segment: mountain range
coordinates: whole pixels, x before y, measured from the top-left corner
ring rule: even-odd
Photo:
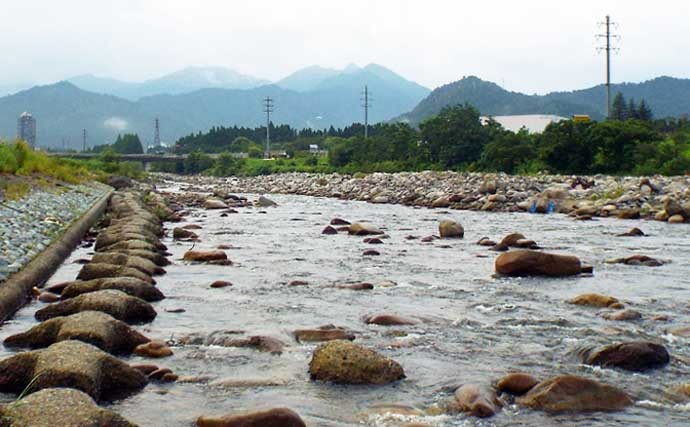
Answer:
[[[147,82],[133,83],[85,75],[49,85],[37,86],[0,98],[0,138],[15,138],[17,117],[24,111],[32,112],[37,121],[37,141],[40,146],[58,148],[64,143],[67,148],[82,148],[82,128],[87,130],[88,146],[113,142],[119,133],[138,133],[144,143],[149,144],[153,141],[153,124],[155,117],[160,120],[162,141],[171,143],[183,136],[207,130],[215,126],[259,126],[266,123],[261,101],[266,97],[273,97],[275,109],[270,119],[277,124],[288,124],[296,128],[312,128],[343,127],[363,120],[362,89],[367,84],[373,101],[369,114],[370,122],[399,121],[417,125],[447,106],[468,103],[478,108],[482,115],[552,114],[568,117],[574,114],[587,114],[596,119],[602,119],[605,114],[605,89],[602,85],[570,92],[555,92],[544,95],[529,95],[508,91],[493,83],[470,76],[440,87],[432,91],[374,63],[361,68],[353,64],[341,70],[313,66],[302,69],[272,84],[222,68],[192,67]],[[621,91],[626,98],[645,99],[657,117],[679,117],[690,113],[690,79],[660,77],[640,83],[627,83],[612,85],[612,94]]]
[[[37,140],[39,145],[46,147],[61,147],[63,138],[67,148],[82,148],[81,129],[87,129],[88,145],[113,142],[119,133],[136,132],[146,144],[153,140],[153,120],[159,117],[161,129],[161,139],[170,143],[185,135],[205,131],[214,126],[259,126],[265,123],[265,115],[262,111],[262,101],[266,96],[274,99],[275,110],[271,118],[274,123],[287,124],[297,128],[326,128],[330,126],[341,127],[363,120],[364,114],[361,104],[361,90],[367,85],[374,99],[369,116],[372,123],[388,120],[414,108],[430,91],[417,83],[412,82],[381,66],[371,64],[361,68],[351,65],[342,70],[332,70],[318,67],[311,67],[297,72],[274,84],[246,83],[259,86],[244,88],[210,87],[204,80],[229,85],[231,81],[252,82],[248,79],[233,79],[229,73],[215,72],[213,79],[207,79],[209,69],[191,68],[165,77],[140,84],[130,84],[111,79],[104,79],[84,76],[50,85],[39,86],[0,98],[0,137],[13,138],[16,131],[16,119],[24,111],[32,112],[37,121]],[[148,96],[142,96],[144,89],[150,91],[164,91]]]
[[[544,95],[529,95],[508,91],[494,83],[482,80],[474,76],[470,76],[440,87],[434,90],[411,111],[394,119],[416,125],[425,119],[437,114],[446,106],[469,103],[479,109],[482,114],[494,116],[534,114],[550,114],[569,117],[575,114],[586,114],[598,121],[606,116],[606,92],[604,84],[585,89],[568,92],[554,92]],[[626,99],[635,99],[638,103],[642,98],[648,103],[656,117],[660,118],[681,116],[690,114],[690,79],[681,79],[663,76],[640,83],[611,84],[611,95],[621,92]]]

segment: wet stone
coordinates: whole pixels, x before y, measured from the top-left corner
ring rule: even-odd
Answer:
[[[61,341],[70,340],[77,340],[91,344],[106,352],[115,354],[132,352],[134,348],[141,344],[148,343],[149,339],[126,324],[105,313],[94,311],[86,311],[63,317],[57,317],[45,321],[25,332],[7,337],[4,342],[5,346],[14,347],[44,348]]]
[[[115,290],[123,292],[131,296],[137,297],[150,302],[164,300],[164,295],[158,288],[151,284],[132,277],[117,277],[115,278],[104,278],[85,281],[78,280],[76,281],[63,283],[64,286],[60,292],[61,298],[64,299],[74,298],[80,295],[105,290]]]
[[[405,378],[404,370],[398,363],[367,348],[344,340],[335,340],[321,345],[314,352],[309,365],[309,371],[312,379],[347,384],[385,384]]]
[[[96,400],[123,397],[139,390],[147,384],[146,378],[138,371],[116,358],[91,345],[79,341],[67,340],[52,345],[46,349],[24,352],[0,361],[0,391],[7,392],[20,393],[32,382],[31,391],[54,387],[70,387],[83,391]]]
[[[26,396],[17,402],[0,407],[0,425],[7,427],[138,427],[116,413],[98,406],[88,394],[71,388],[47,388]]]
[[[306,425],[297,413],[287,408],[276,408],[258,412],[249,412],[233,414],[218,417],[208,416],[203,416],[197,419],[196,424],[197,427],[306,427]]]
[[[110,315],[119,320],[129,323],[146,322],[151,321],[155,318],[157,313],[150,304],[139,298],[127,295],[123,292],[115,290],[103,290],[85,294],[42,308],[35,313],[35,318],[40,321],[43,321],[54,317],[65,316],[88,310],[93,311],[102,311]]]

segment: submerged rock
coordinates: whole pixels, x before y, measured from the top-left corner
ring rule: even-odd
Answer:
[[[580,274],[582,266],[580,260],[575,256],[552,254],[537,251],[527,250],[517,250],[502,254],[496,258],[495,265],[496,271],[500,274],[511,276],[529,276],[531,275],[556,277],[561,276],[568,276]]]
[[[103,290],[85,294],[42,308],[35,313],[35,319],[42,321],[55,317],[73,314],[84,311],[101,311],[110,315],[117,319],[128,323],[153,321],[157,314],[151,305],[142,299],[128,295],[123,292],[115,290]]]
[[[618,321],[625,321],[638,320],[642,319],[641,313],[636,310],[630,309],[623,309],[610,313],[605,313],[602,317],[607,320]]]
[[[413,319],[407,318],[391,314],[376,314],[365,317],[365,323],[369,324],[373,324],[385,326],[412,325],[418,323]]]
[[[321,345],[314,352],[309,365],[309,371],[312,379],[317,380],[348,384],[384,384],[399,380],[405,377],[403,369],[398,363],[377,353],[372,350],[344,340],[335,340]]]
[[[216,262],[218,261],[225,262],[229,262],[227,255],[224,251],[220,250],[202,251],[192,251],[194,250],[185,252],[183,259],[186,261],[208,263]]]
[[[348,233],[352,235],[356,235],[360,236],[365,235],[381,235],[385,233],[376,227],[369,223],[363,222],[357,222],[352,224],[348,228]]]
[[[659,344],[643,341],[635,341],[609,345],[583,352],[583,362],[590,365],[600,366],[606,368],[619,368],[630,371],[638,372],[642,372],[653,369],[662,368],[670,362],[670,356],[665,347]]]
[[[538,380],[531,375],[526,373],[521,373],[510,373],[497,382],[496,387],[499,391],[515,395],[520,396],[526,393],[536,385],[538,384]]]
[[[258,412],[248,412],[235,414],[231,414],[220,417],[203,416],[197,419],[196,424],[197,427],[306,427],[306,425],[297,413],[287,408],[276,408]]]
[[[158,341],[151,341],[139,345],[134,349],[134,353],[140,356],[152,358],[160,358],[172,356],[173,354],[172,350],[165,343]]]
[[[329,225],[330,226],[327,226],[323,229],[321,234],[328,235],[334,235],[338,234],[338,231],[333,227]]]
[[[607,263],[612,264],[640,265],[653,267],[660,266],[664,264],[664,262],[660,260],[644,255],[633,255],[628,257],[618,258],[606,261]]]
[[[455,411],[464,412],[472,416],[483,418],[490,417],[496,414],[502,405],[496,396],[494,392],[484,387],[473,384],[468,384],[462,386],[456,390],[453,401],[449,406],[450,411]]]
[[[572,299],[567,302],[570,304],[586,306],[601,308],[605,308],[617,303],[619,303],[619,300],[611,296],[604,295],[593,293],[585,294],[579,295]]]
[[[0,361],[0,391],[6,392],[21,393],[29,384],[31,391],[54,387],[69,387],[83,391],[95,399],[125,396],[142,388],[148,383],[142,373],[116,358],[91,345],[79,341],[67,340],[52,345],[46,349],[24,352]]]
[[[78,390],[70,388],[47,388],[22,398],[15,402],[0,407],[0,425],[7,427],[138,427],[116,413],[98,406],[90,396]]]
[[[256,203],[257,207],[273,207],[277,206],[277,203],[263,196],[260,196]]]
[[[517,403],[534,409],[552,413],[570,412],[618,411],[633,404],[633,400],[624,392],[614,387],[581,377],[566,375],[551,378],[539,383],[528,392],[524,397],[518,398]]]
[[[91,344],[109,353],[128,353],[132,351],[139,345],[149,342],[149,339],[126,324],[105,313],[94,311],[85,311],[73,315],[53,318],[39,324],[24,332],[7,337],[3,343],[8,347],[18,347],[41,348],[47,347],[56,342],[68,340],[77,340]]]
[[[333,328],[303,329],[295,330],[294,335],[297,341],[302,342],[318,342],[336,340],[349,340],[351,341],[355,339],[354,333],[342,328],[331,327]]]

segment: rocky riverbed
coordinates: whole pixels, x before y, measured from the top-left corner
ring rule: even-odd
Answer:
[[[33,191],[23,198],[15,201],[5,200],[0,200],[0,284],[12,274],[18,271],[48,246],[77,219],[82,215],[101,197],[109,191],[110,187],[95,182],[90,184],[80,185],[65,185]]]
[[[559,212],[584,220],[594,217],[647,218],[675,223],[690,222],[690,176],[668,177],[657,176],[651,177],[575,176],[550,175],[520,176],[496,174],[441,172],[410,173],[376,173],[354,177],[350,175],[289,173],[246,178],[236,177],[221,179],[198,177],[181,178],[190,184],[211,185],[215,189],[236,192],[294,194],[365,201],[382,204],[390,203],[407,205],[493,212],[509,212],[532,211],[540,213]]]
[[[36,300],[0,329],[5,346],[0,351],[0,414],[17,426],[56,419],[43,408],[74,422],[78,413],[106,426],[227,426],[258,425],[346,427],[364,425],[379,427],[534,426],[685,425],[690,401],[689,303],[690,299],[688,224],[672,225],[661,221],[603,218],[582,222],[560,214],[541,216],[518,212],[462,211],[294,195],[230,193],[225,181],[196,178],[160,182],[157,193],[117,192],[92,247],[77,249]],[[37,376],[30,395],[13,405],[18,392]]]

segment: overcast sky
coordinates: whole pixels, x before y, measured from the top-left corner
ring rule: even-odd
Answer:
[[[534,93],[581,88],[599,84],[604,78],[604,55],[596,52],[595,34],[604,30],[596,24],[608,14],[619,24],[615,31],[621,35],[619,55],[613,55],[613,82],[640,81],[663,75],[690,78],[690,6],[687,1],[545,0],[500,1],[420,0],[43,0],[18,1],[2,0],[0,7],[0,86],[28,83],[48,83],[86,73],[137,81],[159,76],[191,65],[228,67],[249,75],[276,80],[302,67],[315,64],[339,69],[352,61],[360,65],[376,62],[431,88],[471,75],[495,82],[511,90]]]

